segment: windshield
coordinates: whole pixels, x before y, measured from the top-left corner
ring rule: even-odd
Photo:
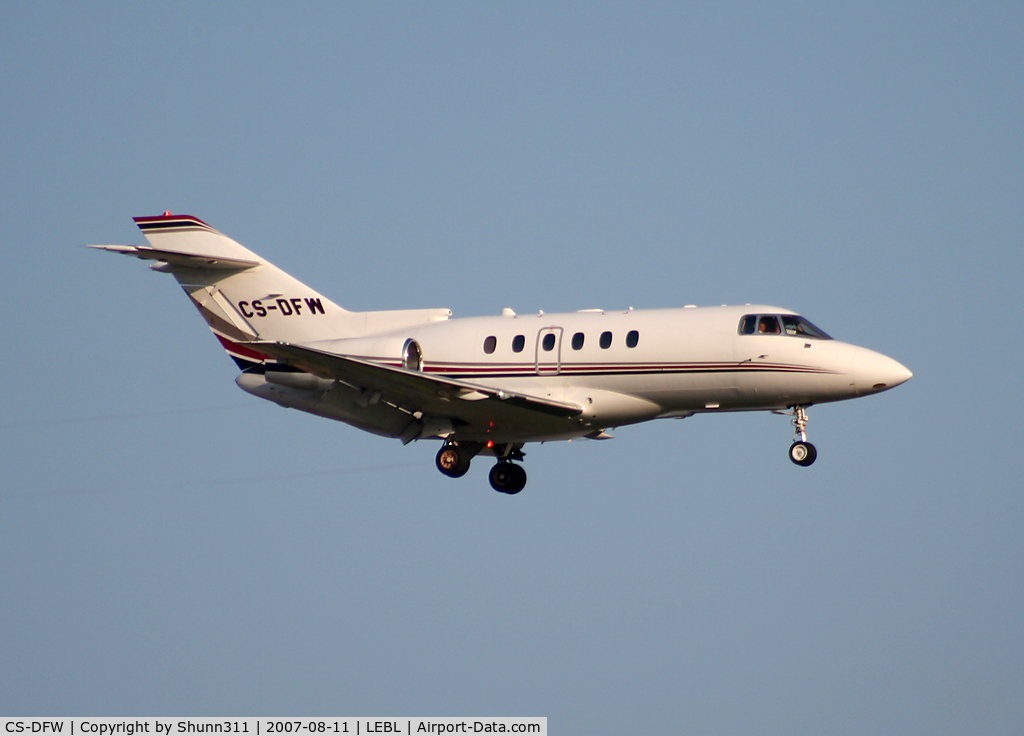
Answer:
[[[781,317],[786,334],[796,336],[823,339],[831,339],[831,337],[808,321],[801,317],[793,315],[782,315]]]
[[[802,317],[794,315],[752,315],[742,317],[739,327],[739,334],[778,335],[782,334],[804,338],[827,339],[832,339],[828,334]]]

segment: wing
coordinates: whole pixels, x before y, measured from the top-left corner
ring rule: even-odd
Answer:
[[[287,343],[252,342],[247,345],[264,354],[290,363],[318,376],[334,379],[368,394],[378,393],[380,398],[422,419],[426,417],[451,421],[454,434],[470,439],[485,440],[493,435],[504,441],[525,440],[531,436],[572,433],[580,426],[576,419],[583,411],[579,406],[528,395],[387,366]]]

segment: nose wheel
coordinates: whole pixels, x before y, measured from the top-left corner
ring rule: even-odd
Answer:
[[[792,412],[773,412],[793,417],[792,422],[795,428],[794,440],[789,449],[789,457],[793,463],[805,467],[813,464],[817,456],[817,451],[814,445],[807,441],[806,428],[808,420],[806,405],[794,406]]]
[[[797,441],[792,444],[789,449],[789,455],[792,462],[805,467],[810,465],[815,461],[817,454],[815,446],[809,442]]]

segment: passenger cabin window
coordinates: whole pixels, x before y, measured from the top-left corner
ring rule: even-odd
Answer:
[[[574,350],[578,350],[582,349],[585,340],[585,336],[582,332],[578,332],[573,335],[571,345]]]
[[[639,339],[639,334],[637,330],[633,330],[628,332],[626,338],[626,343],[627,347],[631,348],[635,348],[637,346]]]
[[[790,335],[802,338],[826,339],[832,339],[829,335],[805,319],[795,315],[746,315],[741,318],[738,330],[740,334]]]
[[[607,349],[611,347],[612,341],[612,333],[609,331],[604,331],[600,336],[599,340],[599,344],[602,349]]]
[[[495,336],[489,336],[485,338],[483,345],[484,352],[487,354],[491,354],[495,352],[497,341]]]
[[[545,351],[551,351],[554,349],[556,341],[556,337],[554,333],[547,333],[543,338],[542,342],[542,346]]]
[[[516,335],[512,341],[512,348],[513,352],[518,353],[522,352],[525,346],[525,339],[524,335]]]

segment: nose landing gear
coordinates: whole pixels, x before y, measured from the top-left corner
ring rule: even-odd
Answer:
[[[817,453],[814,445],[808,442],[800,441],[796,441],[789,447],[789,455],[792,462],[802,466],[809,466],[815,461]]]
[[[794,440],[789,449],[789,456],[792,462],[801,466],[810,466],[816,460],[817,454],[815,446],[807,441],[806,430],[806,425],[808,421],[807,406],[803,405],[794,406],[792,412],[773,412],[793,417],[792,422],[795,428]]]

